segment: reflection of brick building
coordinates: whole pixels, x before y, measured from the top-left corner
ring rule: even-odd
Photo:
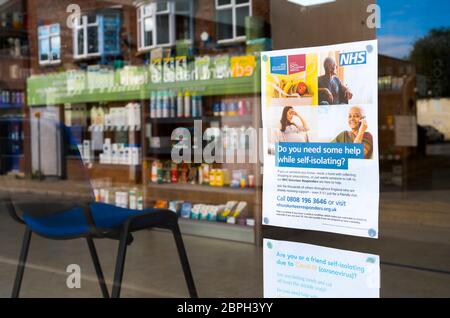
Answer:
[[[33,74],[52,72],[62,69],[73,69],[80,65],[97,63],[99,58],[88,58],[74,59],[74,33],[67,25],[68,19],[72,13],[67,13],[66,9],[74,2],[67,0],[28,0],[28,28],[30,43],[30,50],[32,61],[31,67]],[[142,64],[148,57],[149,50],[138,51],[138,8],[141,3],[148,3],[152,1],[140,1],[136,2],[119,0],[104,1],[82,0],[75,3],[81,7],[81,15],[99,13],[109,9],[118,11],[121,19],[120,42],[121,52],[117,57],[133,65]],[[213,53],[230,49],[245,52],[245,41],[232,41],[217,45],[217,30],[215,2],[210,0],[192,1],[192,31],[193,42],[189,45],[200,53]],[[39,64],[38,56],[39,54],[37,38],[38,38],[38,26],[49,25],[59,23],[61,43],[61,62],[43,66]],[[263,21],[263,25],[269,26],[270,22],[269,2],[265,0],[251,0],[251,6],[252,16]],[[206,48],[200,37],[205,31],[215,45]],[[163,46],[174,49],[176,45]],[[178,33],[180,26],[175,25]],[[51,9],[52,14],[48,15]]]
[[[408,171],[408,159],[417,151],[413,148],[417,146],[417,126],[409,131],[402,130],[399,116],[408,116],[416,123],[416,80],[415,67],[411,62],[380,55],[379,58],[379,138],[381,179],[383,184],[399,186],[406,186]],[[405,143],[400,140],[399,134],[403,134],[407,138],[410,134],[410,140],[409,145],[401,146]],[[396,131],[396,125],[399,130]]]

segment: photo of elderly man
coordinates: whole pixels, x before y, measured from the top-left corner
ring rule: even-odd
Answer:
[[[325,75],[319,76],[318,81],[319,105],[329,105],[348,104],[353,97],[352,92],[341,81],[337,75],[337,66],[335,61],[332,57],[327,57],[324,61],[324,65]]]

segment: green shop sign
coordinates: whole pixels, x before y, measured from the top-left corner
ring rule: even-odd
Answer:
[[[114,70],[97,68],[92,71],[71,70],[66,72],[32,76],[27,81],[27,101],[29,106],[52,105],[71,103],[143,100],[149,98],[151,91],[167,90],[178,91],[188,90],[197,92],[205,96],[235,94],[260,93],[260,74],[258,66],[252,76],[246,77],[231,77],[223,79],[196,80],[166,83],[151,83],[149,68],[145,66],[127,66],[118,70]]]

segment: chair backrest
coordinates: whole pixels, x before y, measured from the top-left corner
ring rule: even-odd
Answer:
[[[20,217],[24,212],[31,216],[45,216],[66,211],[76,206],[81,202],[86,203],[93,202],[95,199],[87,170],[85,166],[70,127],[56,123],[59,127],[58,131],[62,134],[62,139],[63,159],[70,152],[70,175],[77,175],[77,181],[64,180],[52,180],[26,179],[20,180],[16,178],[7,176],[0,176],[0,198],[13,204],[6,206],[8,212],[16,212]],[[13,208],[16,211],[9,211]]]

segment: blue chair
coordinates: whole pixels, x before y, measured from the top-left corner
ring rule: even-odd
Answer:
[[[45,195],[40,196],[35,200],[14,198],[10,195],[5,201],[7,210],[14,220],[25,225],[25,232],[22,244],[15,281],[12,293],[12,298],[17,298],[19,295],[32,234],[33,233],[46,238],[56,240],[68,240],[82,238],[86,239],[103,297],[110,298],[94,243],[94,239],[112,239],[119,240],[119,244],[111,297],[116,298],[120,297],[121,287],[127,248],[133,241],[132,233],[140,230],[152,228],[162,228],[170,230],[173,234],[190,296],[196,299],[197,293],[178,224],[178,216],[172,211],[165,209],[147,209],[143,211],[122,208],[107,204],[94,202],[92,193],[90,189],[91,199],[86,202],[60,202],[56,203],[48,200]],[[80,158],[80,166],[85,170]]]

